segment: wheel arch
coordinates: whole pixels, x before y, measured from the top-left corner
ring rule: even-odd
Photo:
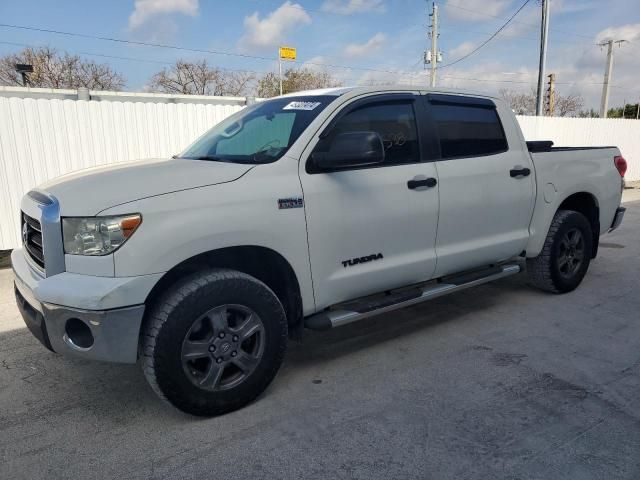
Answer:
[[[145,300],[147,308],[156,302],[159,297],[169,288],[184,277],[197,271],[209,268],[226,268],[236,270],[254,277],[266,284],[277,296],[284,308],[288,323],[290,335],[300,337],[303,325],[302,300],[299,282],[294,270],[288,261],[280,253],[266,247],[250,245],[220,248],[198,254],[181,262],[165,273],[152,289]]]
[[[582,191],[570,195],[562,201],[556,211],[563,210],[570,210],[578,212],[584,215],[590,223],[592,231],[592,259],[597,256],[600,234],[600,212],[598,200],[592,193]]]

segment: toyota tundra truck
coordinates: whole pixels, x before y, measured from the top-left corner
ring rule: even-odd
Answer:
[[[262,393],[278,373],[290,338],[299,338],[304,327],[323,331],[525,271],[534,286],[552,293],[570,292],[580,284],[598,250],[599,236],[620,226],[625,210],[620,205],[626,162],[616,147],[554,148],[551,142],[526,142],[512,111],[500,98],[452,91],[377,87],[324,89],[293,94],[257,102],[228,117],[175,157],[113,164],[72,173],[41,185],[24,196],[21,204],[22,248],[12,252],[16,301],[28,328],[45,347],[60,354],[111,362],[139,363],[154,392],[177,408],[194,415],[218,415],[242,407]]]

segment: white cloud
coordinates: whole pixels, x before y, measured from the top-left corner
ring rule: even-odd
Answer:
[[[476,22],[484,22],[491,21],[493,16],[499,16],[503,14],[511,4],[513,0],[465,0],[464,3],[459,0],[454,0],[454,2],[447,1],[445,5],[445,11],[449,19]]]
[[[538,40],[541,20],[541,12],[540,8],[524,8],[500,33],[498,37],[507,38],[505,37],[514,38],[522,36],[529,36],[534,42],[537,38]],[[511,10],[505,13],[505,18],[511,15],[513,11]],[[494,20],[499,24],[501,20]],[[554,5],[553,1],[550,5]]]
[[[274,47],[282,43],[289,32],[303,25],[311,23],[311,18],[299,4],[293,4],[288,0],[261,20],[258,11],[244,19],[245,32],[239,42],[239,47],[246,51],[255,48],[261,48]]]
[[[596,44],[610,40],[623,40],[632,41],[640,39],[640,23],[635,24],[631,24],[618,27],[610,27],[597,34],[596,39]]]
[[[376,52],[386,43],[387,37],[384,33],[378,32],[366,42],[362,44],[348,44],[344,49],[344,53],[345,57],[350,58],[362,57],[374,54]]]
[[[518,67],[510,66],[498,60],[494,60],[470,67],[449,68],[438,71],[438,85],[445,87],[468,90],[486,92],[496,94],[501,88],[527,92],[536,85],[537,73],[523,66]]]
[[[157,15],[162,14],[180,13],[186,15],[193,16],[197,15],[199,6],[199,0],[136,0],[134,9],[129,18],[129,29],[135,29],[141,27],[148,19]]]
[[[477,46],[472,42],[464,42],[459,45],[448,52],[451,62],[470,53]]]
[[[600,7],[602,4],[596,1],[578,0],[555,0],[550,3],[551,15],[558,14],[580,13],[596,9]]]
[[[306,68],[313,71],[322,72],[326,70],[325,64],[330,63],[325,56],[315,56],[309,59],[302,64],[302,68]]]
[[[386,9],[383,0],[325,0],[321,8],[323,11],[345,15],[364,12],[384,12]]]
[[[427,88],[429,84],[429,75],[424,71],[415,71],[404,69],[397,69],[394,73],[376,72],[365,72],[350,83],[356,85],[377,86],[390,85],[414,86],[416,87]]]

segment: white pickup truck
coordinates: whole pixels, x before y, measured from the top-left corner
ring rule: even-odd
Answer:
[[[49,350],[95,360],[140,363],[153,390],[176,407],[196,415],[216,415],[236,409],[255,399],[273,379],[282,363],[289,336],[298,336],[303,328],[328,329],[514,274],[526,265],[532,284],[549,292],[565,293],[578,287],[597,251],[600,235],[619,226],[625,211],[620,205],[626,163],[617,148],[552,148],[551,142],[526,142],[512,112],[500,98],[458,92],[376,87],[327,89],[288,95],[253,104],[221,122],[175,158],[118,164],[72,173],[47,183],[25,195],[21,205],[23,248],[12,252],[17,302],[28,328]]]

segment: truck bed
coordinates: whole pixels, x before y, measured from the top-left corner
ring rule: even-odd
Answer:
[[[620,152],[617,147],[550,147],[544,150],[529,151],[535,167],[537,189],[536,208],[532,225],[543,225],[545,230],[557,208],[556,199],[564,199],[577,192],[583,191],[590,191],[597,200],[600,219],[600,233],[606,232],[610,226],[620,202],[622,190],[621,178],[614,164],[614,157],[619,156]],[[585,186],[590,185],[589,190]]]
[[[594,150],[615,148],[617,147],[611,146],[573,147],[553,147],[553,141],[527,141],[526,144],[530,153],[569,151]]]

